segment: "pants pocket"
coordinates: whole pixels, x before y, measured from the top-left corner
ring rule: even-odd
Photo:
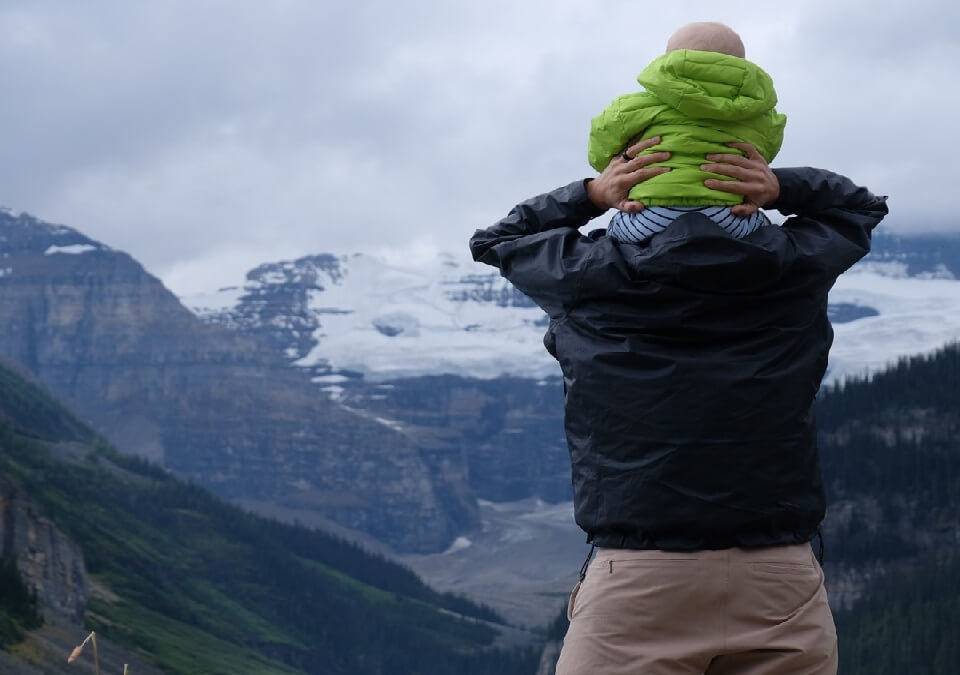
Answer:
[[[575,602],[576,598],[579,593],[581,586],[582,582],[578,581],[571,592],[568,600],[567,613],[567,617],[568,621],[572,621],[575,608]]]

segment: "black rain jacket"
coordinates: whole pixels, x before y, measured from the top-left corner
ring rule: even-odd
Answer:
[[[812,410],[834,333],[827,317],[827,295],[836,278],[870,250],[870,233],[887,212],[886,201],[838,174],[810,168],[776,169],[782,195],[772,207],[791,217],[781,226],[764,227],[742,239],[734,239],[702,214],[689,213],[641,244],[618,243],[599,229],[585,236],[577,229],[602,213],[588,200],[583,180],[519,204],[498,224],[475,233],[470,243],[474,259],[493,266],[546,311],[551,321],[543,342],[562,367],[565,395],[565,427],[571,459],[576,521],[594,543],[606,547],[675,550],[746,548],[807,542],[814,536],[826,510]]]

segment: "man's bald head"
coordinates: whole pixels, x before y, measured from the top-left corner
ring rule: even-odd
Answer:
[[[745,49],[739,35],[727,26],[717,22],[698,22],[685,25],[676,31],[668,40],[666,52],[682,49],[688,49],[721,53],[745,59]]]

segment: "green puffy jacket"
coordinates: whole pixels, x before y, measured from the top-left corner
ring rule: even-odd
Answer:
[[[672,153],[670,160],[656,165],[670,166],[672,170],[635,186],[628,196],[649,205],[729,205],[742,203],[743,197],[706,188],[702,182],[708,177],[728,178],[700,170],[707,153],[742,153],[724,144],[733,141],[752,143],[769,163],[781,148],[786,117],[775,110],[777,98],[770,76],[758,66],[744,59],[719,53],[690,50],[675,50],[657,57],[636,79],[646,90],[618,97],[598,116],[592,120],[588,154],[590,164],[599,172],[636,136],[647,138],[660,135],[663,141],[646,152],[665,150]]]

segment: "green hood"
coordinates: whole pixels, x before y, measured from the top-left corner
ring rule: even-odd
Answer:
[[[662,55],[653,61],[636,79],[646,90],[619,97],[592,122],[588,155],[591,165],[600,172],[635,137],[662,136],[662,142],[647,152],[666,150],[672,153],[671,159],[661,164],[671,167],[672,171],[635,186],[629,196],[650,205],[728,205],[742,202],[742,197],[707,189],[702,182],[709,177],[724,177],[703,172],[699,168],[708,153],[737,151],[725,145],[730,141],[752,143],[769,163],[781,148],[786,117],[775,111],[777,96],[770,76],[758,66],[747,60],[719,53],[677,49]]]

